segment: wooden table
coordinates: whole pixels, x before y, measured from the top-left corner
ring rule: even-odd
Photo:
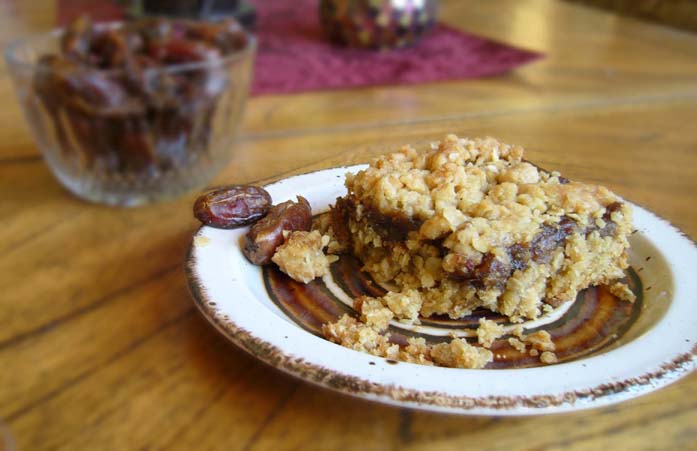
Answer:
[[[193,194],[172,202],[136,209],[115,209],[84,203],[68,195],[53,178],[29,136],[3,67],[0,82],[4,103],[0,113],[0,250],[0,417],[10,428],[20,449],[118,449],[462,449],[697,449],[697,373],[654,394],[605,409],[564,415],[529,418],[482,418],[445,416],[383,406],[325,391],[276,372],[230,345],[193,309],[181,264],[197,221],[191,217]],[[451,130],[466,135],[491,135],[526,146],[531,159],[578,180],[601,183],[668,219],[693,238],[697,238],[697,36],[635,21],[559,1],[541,0],[455,1],[443,1],[443,19],[451,25],[515,45],[544,51],[548,58],[504,76],[481,80],[254,98],[250,101],[235,158],[215,182],[242,183],[268,180],[303,171],[362,161],[399,143],[438,137]],[[9,2],[0,2],[0,39],[52,25],[55,6],[52,2]]]

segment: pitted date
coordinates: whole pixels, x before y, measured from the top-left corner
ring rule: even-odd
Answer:
[[[257,265],[264,265],[270,263],[277,247],[281,245],[285,240],[284,232],[301,231],[309,231],[312,223],[312,215],[309,202],[301,196],[297,196],[298,202],[289,201],[273,206],[265,217],[253,225],[245,237],[243,252],[250,262]]]
[[[225,229],[239,227],[253,223],[266,215],[271,207],[271,197],[267,191],[260,187],[248,185],[233,185],[220,187],[205,193],[198,198],[194,205],[194,216],[205,225]]]

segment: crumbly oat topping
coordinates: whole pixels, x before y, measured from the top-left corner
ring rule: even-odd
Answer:
[[[416,290],[409,289],[402,292],[387,292],[383,297],[373,298],[364,295],[354,301],[354,308],[358,311],[362,313],[362,319],[367,322],[367,319],[376,317],[385,318],[388,324],[392,317],[409,324],[419,323],[419,313],[421,308],[422,300],[420,293]],[[377,323],[377,319],[370,319],[371,322]]]
[[[558,359],[555,353],[548,351],[543,351],[540,356],[540,360],[542,363],[549,364],[557,363]]]
[[[336,322],[323,325],[323,333],[327,339],[348,348],[378,356],[411,363],[459,368],[469,368],[473,369],[484,368],[489,362],[493,361],[494,355],[488,348],[497,339],[505,334],[504,328],[489,320],[481,319],[477,334],[480,346],[472,345],[464,339],[454,337],[450,342],[431,345],[423,338],[410,337],[406,346],[400,346],[389,341],[390,334],[386,332],[393,315],[392,311],[384,306],[380,298],[361,297],[356,304],[361,314],[361,321],[348,315],[344,315]],[[538,331],[524,337],[525,341],[510,336],[507,341],[510,345],[520,352],[526,352],[526,343],[530,345],[529,356],[539,356],[541,363],[550,364],[558,362],[555,352],[555,346],[549,333],[545,331]]]
[[[524,342],[519,339],[514,337],[510,337],[507,341],[513,348],[520,352],[525,352],[526,348],[526,346]]]
[[[301,282],[307,283],[316,278],[327,274],[329,271],[330,264],[339,258],[333,255],[326,255],[323,251],[330,241],[330,237],[315,230],[310,232],[300,231],[296,231],[292,232],[285,242],[277,248],[272,260],[285,273],[295,280]]]
[[[442,366],[457,368],[483,368],[493,360],[493,353],[487,349],[469,344],[466,340],[455,338],[450,342],[433,345],[428,344],[423,338],[409,338],[406,346],[401,347],[389,342],[389,334],[384,333],[386,326],[383,322],[362,322],[350,316],[345,314],[336,322],[323,325],[322,329],[326,338],[333,342],[352,349],[381,357],[413,363],[429,365],[436,364]],[[360,305],[372,311],[381,309],[370,306],[375,300],[367,299]]]
[[[412,337],[407,340],[408,344],[400,350],[399,356],[399,360],[407,362],[428,365],[434,365],[430,353],[430,347],[423,338]]]
[[[527,344],[531,345],[533,349],[540,351],[555,351],[555,345],[551,338],[551,336],[548,332],[544,330],[540,330],[529,335],[525,336],[524,340]]]
[[[348,315],[345,314],[336,322],[323,325],[322,329],[325,337],[331,341],[351,349],[385,358],[398,359],[400,350],[398,345],[389,342],[389,337],[378,332],[375,328],[365,324]]]
[[[431,357],[438,365],[455,368],[468,368],[475,369],[484,368],[488,362],[493,361],[493,353],[489,350],[469,344],[466,340],[460,339],[454,339],[449,343],[442,343],[431,346]]]
[[[364,323],[380,331],[387,330],[389,323],[393,318],[394,314],[389,308],[385,307],[380,299],[367,297],[363,297],[356,304],[360,307],[356,309],[361,313],[361,319]]]
[[[515,325],[511,330],[511,334],[520,339],[524,339],[524,329],[522,325]]]
[[[616,282],[616,283],[608,285],[609,290],[613,295],[622,300],[633,303],[636,299],[636,295],[630,289],[627,284],[620,282]]]
[[[395,317],[408,323],[418,323],[419,311],[420,313],[422,302],[422,298],[418,290],[408,289],[400,293],[398,292],[389,292],[380,298],[382,302],[395,316]]]
[[[486,348],[490,348],[494,341],[504,335],[505,331],[504,327],[493,321],[484,318],[480,318],[478,327],[476,332],[478,339],[478,343]]]

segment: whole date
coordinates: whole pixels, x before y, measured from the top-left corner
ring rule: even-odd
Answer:
[[[267,191],[260,187],[248,185],[232,185],[217,188],[202,194],[196,201],[193,208],[194,216],[205,225],[225,229],[243,226],[254,222],[265,216],[271,207],[272,198]]]
[[[251,263],[259,265],[269,264],[277,247],[284,243],[287,234],[293,231],[309,231],[312,223],[312,215],[309,202],[301,196],[297,196],[297,203],[290,200],[274,206],[269,211],[267,215],[252,226],[245,237],[244,254]]]

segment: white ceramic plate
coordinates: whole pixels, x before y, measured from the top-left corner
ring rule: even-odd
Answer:
[[[301,379],[347,394],[395,405],[460,414],[485,415],[522,415],[565,412],[612,404],[654,391],[686,375],[697,366],[697,247],[674,227],[642,208],[634,205],[634,226],[638,231],[631,236],[630,263],[640,268],[644,291],[644,307],[639,318],[621,340],[601,353],[569,362],[534,368],[495,370],[470,370],[433,367],[390,361],[344,348],[310,333],[300,327],[270,300],[263,281],[261,269],[250,264],[243,255],[239,243],[247,229],[225,230],[203,227],[195,234],[187,263],[189,284],[197,305],[208,320],[235,344],[266,363]],[[309,200],[315,213],[323,211],[344,193],[344,173],[359,171],[364,165],[313,172],[285,179],[266,187],[276,203],[291,199],[300,194]]]

